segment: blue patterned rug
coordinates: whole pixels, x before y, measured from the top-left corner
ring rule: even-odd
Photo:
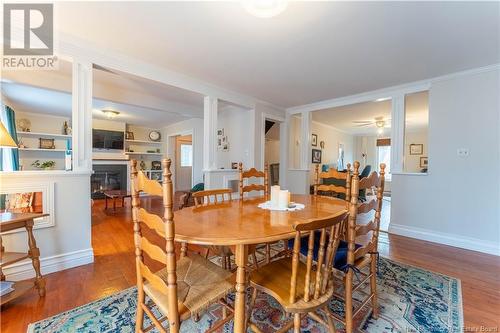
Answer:
[[[368,308],[355,318],[355,324],[359,332],[383,333],[388,332],[405,332],[454,333],[461,332],[463,326],[462,301],[460,280],[414,267],[398,263],[384,258],[380,258],[378,277],[378,283],[380,314],[378,320],[372,319]],[[32,324],[28,328],[28,333],[77,332],[118,332],[123,333],[134,332],[136,305],[136,287],[118,293],[54,316]],[[287,320],[279,304],[272,297],[260,293],[251,319],[265,332],[274,332]],[[203,332],[222,315],[221,307],[215,305],[196,323],[190,320],[182,323],[181,333]],[[310,319],[303,319],[301,332],[326,332],[325,328]],[[343,304],[339,299],[333,299],[330,303],[330,309],[342,315]],[[363,299],[364,293],[369,291],[369,286],[354,295],[357,300]],[[219,331],[228,333],[232,331],[232,321]],[[337,325],[339,332],[344,332],[342,325]]]

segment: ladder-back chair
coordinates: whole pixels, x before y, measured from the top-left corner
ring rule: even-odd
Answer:
[[[132,213],[134,228],[134,237],[136,261],[138,299],[136,325],[136,332],[146,332],[154,328],[162,333],[166,333],[167,329],[162,325],[163,321],[168,320],[168,332],[178,333],[181,322],[193,316],[197,316],[212,304],[219,302],[224,306],[223,319],[208,330],[213,331],[229,320],[233,315],[227,316],[226,308],[230,308],[224,300],[225,296],[233,290],[234,284],[234,276],[229,272],[224,270],[198,255],[188,256],[182,256],[177,262],[176,257],[174,239],[175,232],[173,208],[173,193],[170,167],[171,163],[170,159],[163,159],[162,163],[163,173],[163,184],[147,178],[142,171],[137,171],[137,160],[132,160],[131,167]],[[159,196],[163,198],[164,215],[160,216],[149,212],[140,206],[139,191],[154,196]],[[150,307],[151,303],[155,303],[163,318],[157,318]],[[158,246],[152,238],[153,233],[161,237],[163,245]],[[144,328],[144,313],[150,318],[152,324]],[[155,272],[155,265],[163,268]],[[142,225],[146,225],[149,230],[143,229]],[[145,254],[151,260],[144,260]],[[151,300],[146,302],[146,296]]]
[[[258,291],[267,293],[277,300],[284,309],[286,313],[293,314],[293,320],[284,325],[278,332],[286,332],[293,326],[295,333],[300,332],[301,317],[309,316],[328,327],[329,332],[336,332],[330,316],[326,315],[327,323],[316,313],[317,309],[327,313],[327,306],[334,292],[334,285],[332,277],[332,266],[340,240],[341,225],[348,215],[347,209],[338,213],[325,218],[308,220],[308,221],[294,224],[295,235],[292,259],[287,257],[272,262],[253,272],[250,277],[250,285],[254,288],[250,304],[248,317],[249,319]],[[306,234],[308,250],[305,263],[299,260],[301,244]],[[250,322],[250,327],[259,333],[260,329]],[[321,234],[319,238],[314,237],[315,233]],[[318,262],[313,269],[313,260]],[[318,258],[314,259],[314,252]]]
[[[345,295],[339,295],[345,299],[345,318],[340,318],[334,314],[330,313],[335,319],[345,324],[346,329],[346,333],[353,333],[353,319],[370,301],[372,308],[372,317],[378,318],[377,290],[376,286],[378,251],[378,239],[385,181],[385,164],[380,164],[380,174],[373,172],[367,177],[359,180],[359,168],[360,164],[356,161],[354,164],[354,170],[352,178],[351,193],[351,198],[349,206],[349,216],[347,224],[347,242],[339,248],[339,252],[346,256],[335,267],[344,273]],[[357,308],[353,310],[353,293],[358,289],[363,286],[366,282],[370,282],[370,292],[369,296],[365,298]],[[359,204],[358,199],[359,191],[365,189],[370,189],[376,188],[377,197],[369,202]],[[374,218],[366,224],[357,224],[357,220],[358,214],[365,214],[373,212],[375,211]],[[369,265],[368,273],[361,272],[361,269]],[[364,237],[361,243],[355,243],[358,237]],[[354,285],[354,276],[361,279]]]
[[[249,169],[244,171],[242,162],[239,162],[239,189],[240,199],[243,199],[245,193],[253,191],[263,191],[265,196],[267,197],[269,193],[268,170],[268,166],[269,165],[265,164],[264,171],[259,171],[254,168]],[[245,179],[249,180],[253,178],[263,178],[263,184],[250,184],[244,185]]]
[[[207,190],[201,191],[196,192],[192,195],[194,199],[196,208],[205,207],[215,207],[221,204],[227,203],[232,201],[232,193],[231,189],[215,189],[211,190]],[[224,269],[231,270],[232,268],[231,257],[233,256],[233,252],[231,251],[230,247],[226,246],[218,246],[214,245],[209,247],[208,245],[205,256],[207,260],[210,253],[221,257],[221,267]],[[252,249],[248,252],[251,253],[252,258],[254,266],[258,267],[255,251],[251,251]]]
[[[350,189],[351,185],[351,166],[348,162],[346,172],[340,172],[330,167],[327,172],[319,172],[319,164],[316,164],[315,169],[315,179],[313,187],[314,189],[314,195],[318,195],[318,193],[331,192],[335,193],[337,195],[344,195],[346,202],[349,202],[351,193]],[[340,180],[343,184],[345,181],[345,186],[338,185],[332,184],[325,184],[325,180],[329,179],[335,179]]]

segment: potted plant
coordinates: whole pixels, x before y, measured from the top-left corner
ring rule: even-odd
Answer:
[[[39,160],[35,160],[31,165],[36,168],[39,169],[48,170],[52,170],[55,166],[55,161],[50,161],[40,162]]]

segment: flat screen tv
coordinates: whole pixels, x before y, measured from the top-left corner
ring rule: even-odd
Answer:
[[[98,149],[106,149],[123,150],[124,144],[124,132],[116,131],[93,129],[92,134],[93,132],[93,148]]]

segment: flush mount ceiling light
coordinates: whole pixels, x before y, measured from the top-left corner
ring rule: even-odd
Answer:
[[[112,110],[102,110],[102,111],[108,119],[112,119],[116,117],[120,114],[120,112]]]
[[[243,0],[242,3],[243,6],[246,11],[255,16],[261,18],[270,18],[278,15],[286,9],[288,4],[287,0]]]

